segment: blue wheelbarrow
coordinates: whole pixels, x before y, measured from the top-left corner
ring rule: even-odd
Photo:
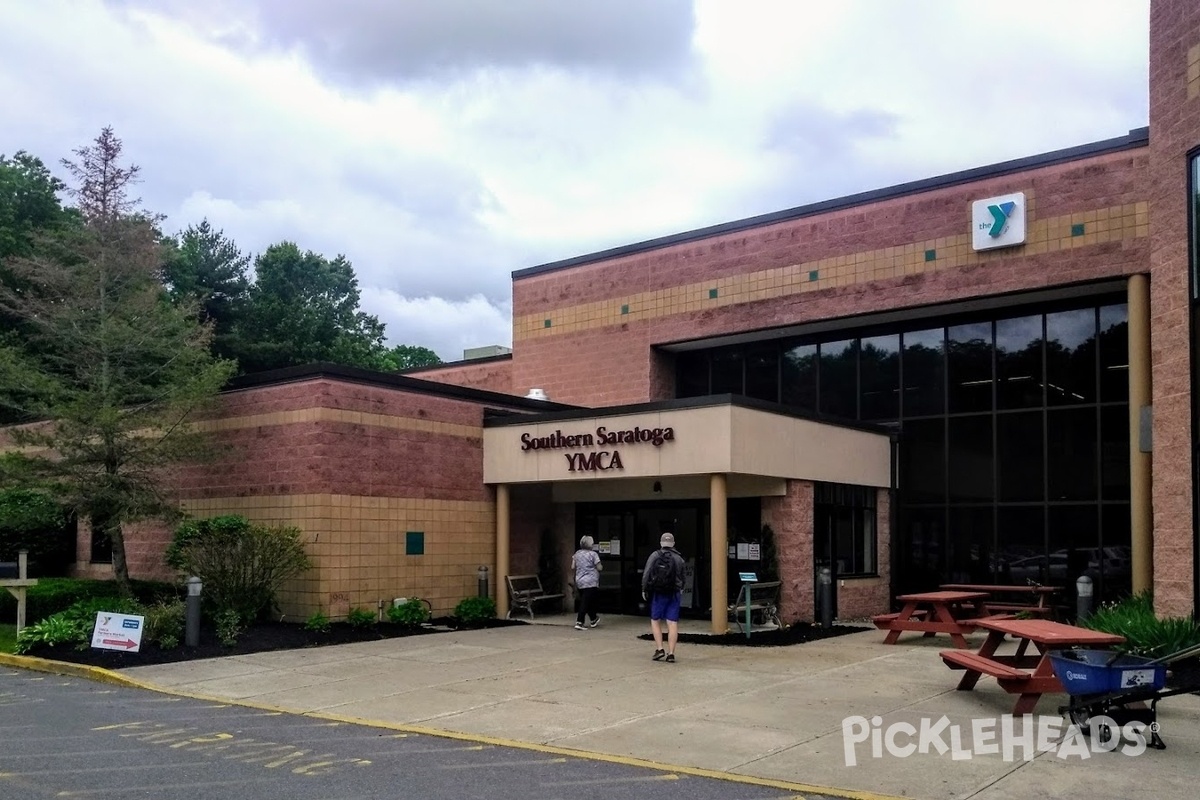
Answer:
[[[1105,650],[1075,649],[1049,652],[1049,656],[1056,676],[1069,696],[1068,705],[1059,708],[1086,735],[1096,735],[1099,741],[1108,742],[1114,734],[1113,725],[1119,728],[1131,723],[1142,723],[1149,734],[1146,745],[1158,749],[1165,749],[1157,720],[1157,702],[1163,698],[1200,690],[1200,670],[1173,670],[1175,679],[1171,688],[1166,689],[1169,666],[1200,655],[1200,644],[1156,659]]]

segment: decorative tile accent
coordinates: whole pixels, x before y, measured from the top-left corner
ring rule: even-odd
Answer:
[[[1086,229],[1085,223],[1076,223],[1071,225],[1070,233],[1072,237],[1076,237],[1085,235]]]
[[[343,409],[317,407],[305,409],[226,418],[196,423],[195,428],[201,431],[220,431],[316,422],[334,422],[402,430],[413,430],[469,438],[482,439],[482,428],[452,423],[439,422],[415,418],[354,411]]]
[[[552,324],[552,323],[551,319],[544,319],[543,327],[546,328],[550,328]]]
[[[627,315],[629,312],[629,305],[624,303],[621,307],[621,312],[619,312],[623,315]]]
[[[1040,219],[1035,214],[1028,224],[1026,245],[1017,253],[1001,250],[978,253],[971,249],[970,233],[839,255],[721,278],[719,296],[714,295],[710,280],[579,304],[554,310],[556,325],[553,331],[544,331],[538,313],[513,319],[513,340],[526,340],[538,337],[599,329],[616,323],[622,303],[636,307],[638,317],[659,318],[701,310],[713,303],[724,306],[790,296],[835,286],[844,286],[1019,257],[1026,257],[1110,242],[1133,241],[1148,236],[1148,202],[1137,202]],[[1084,233],[1072,236],[1075,225],[1084,225]],[[927,261],[927,251],[934,251],[935,260]]]
[[[710,288],[708,294],[709,299],[717,299],[718,295],[718,288]]]
[[[410,556],[415,555],[424,555],[425,549],[424,536],[424,532],[407,531],[406,534],[406,549],[405,554]]]
[[[937,253],[936,249],[926,249],[924,253],[924,262],[930,262],[935,261],[937,257]]]

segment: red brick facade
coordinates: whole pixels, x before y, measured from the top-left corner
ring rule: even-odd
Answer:
[[[1150,160],[1146,180],[1151,222],[1150,250],[1153,413],[1153,490],[1154,565],[1156,606],[1160,612],[1179,613],[1192,610],[1195,572],[1194,553],[1192,449],[1192,397],[1188,310],[1189,294],[1188,261],[1188,153],[1200,147],[1200,97],[1189,91],[1189,55],[1200,43],[1200,5],[1190,0],[1154,0],[1151,5],[1150,68]]]

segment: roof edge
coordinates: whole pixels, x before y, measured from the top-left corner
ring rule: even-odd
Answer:
[[[400,390],[529,411],[563,411],[579,409],[579,406],[525,398],[519,396],[411,377],[397,373],[385,373],[326,362],[308,364],[283,368],[236,377],[227,383],[222,392],[242,390],[323,378]]]
[[[547,263],[514,271],[511,275],[514,281],[561,270],[637,254],[722,235],[910,195],[951,187],[1015,173],[1149,146],[1149,127],[1139,127],[1123,136],[933,177],[854,194],[665,236]]]

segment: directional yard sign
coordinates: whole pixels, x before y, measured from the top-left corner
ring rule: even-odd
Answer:
[[[139,651],[144,625],[144,616],[102,612],[98,612],[91,645],[94,648],[134,652]]]

